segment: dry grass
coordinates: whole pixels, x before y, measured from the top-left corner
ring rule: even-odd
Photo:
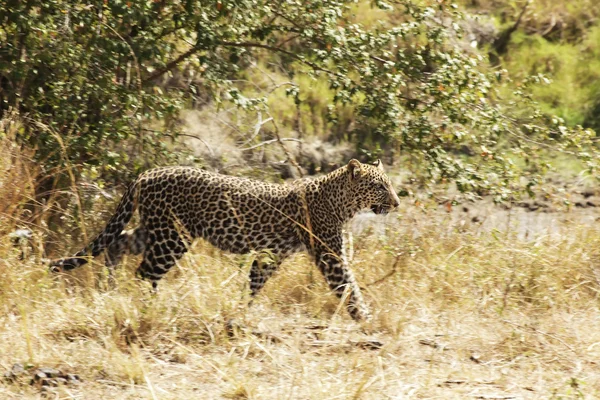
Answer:
[[[26,154],[15,144],[14,137],[18,132],[21,127],[17,117],[9,117],[0,119],[0,235],[5,234],[15,227],[18,221],[14,220],[21,214],[20,209],[24,201],[32,196],[33,189],[29,183],[31,180],[30,172],[34,168],[32,164],[27,162],[29,154]]]
[[[89,279],[91,271],[105,271],[96,263],[59,278],[48,275],[36,251],[23,261],[7,236],[0,238],[0,370],[8,371],[15,362],[32,369],[41,365],[79,374],[84,383],[50,389],[49,398],[107,399],[260,398],[284,399],[383,398],[591,398],[600,397],[600,313],[599,309],[600,271],[598,267],[600,229],[565,223],[551,227],[558,233],[523,242],[516,234],[490,230],[435,212],[425,213],[407,204],[400,214],[369,218],[375,227],[355,230],[353,265],[374,312],[374,321],[360,325],[353,323],[307,258],[300,255],[288,261],[249,308],[246,280],[250,260],[225,254],[201,242],[161,284],[159,294],[151,295],[148,284],[132,278],[138,260],[131,258],[117,273],[117,287],[109,288],[103,272],[98,279]],[[28,377],[11,382],[0,380],[0,398],[42,398],[41,388],[29,385]],[[12,177],[2,168],[4,181]],[[11,210],[5,202],[0,209]]]

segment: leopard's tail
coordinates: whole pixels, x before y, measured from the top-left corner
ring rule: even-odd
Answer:
[[[50,272],[59,272],[71,270],[79,267],[87,263],[90,259],[99,255],[109,246],[114,243],[132,217],[137,205],[137,201],[139,186],[137,182],[133,182],[128,188],[120,201],[114,214],[110,219],[103,231],[90,243],[84,248],[71,257],[54,260],[50,263]]]

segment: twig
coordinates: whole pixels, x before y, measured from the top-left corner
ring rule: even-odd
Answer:
[[[260,132],[261,127],[265,124],[271,121],[272,118],[268,118],[267,120],[263,121],[262,119],[262,115],[259,111],[258,113],[258,117],[256,125],[255,123],[255,128],[254,132],[251,137],[241,144],[241,146],[244,146],[251,142]]]
[[[240,151],[247,151],[251,150],[270,144],[277,142],[290,141],[301,142],[301,140],[300,139],[292,138],[277,138],[275,139],[267,140],[252,146],[240,149]]]
[[[401,253],[397,255],[391,271],[390,271],[382,277],[370,283],[366,284],[367,287],[381,283],[393,275],[397,272],[397,268],[400,260],[400,258],[403,253]]]
[[[295,83],[290,81],[286,81],[278,84],[275,84],[274,87],[269,90],[268,94],[270,94],[281,87],[286,86],[293,86],[297,87],[298,85]],[[268,77],[271,79],[273,78]]]
[[[543,37],[544,37],[550,33],[554,28],[556,25],[556,14],[553,13],[551,16],[551,20],[548,28],[544,30],[544,31],[540,33],[539,31],[537,32],[536,33]]]
[[[575,155],[578,153],[568,150],[559,148],[550,144],[542,142],[529,138],[526,136],[511,129],[506,128],[506,132],[520,140],[551,150],[560,152],[564,154]],[[499,116],[505,119],[511,123],[516,127],[518,127],[524,123],[520,121],[503,113],[497,110]],[[477,104],[473,107],[481,111],[485,111],[481,105]]]
[[[201,142],[208,150],[212,158],[215,158],[215,154],[211,147],[209,146],[207,142],[198,136],[190,134],[180,133],[177,135],[180,136],[192,138],[197,140]]]
[[[275,129],[274,133],[276,137],[277,141],[280,145],[286,156],[288,161],[296,168],[301,178],[305,175],[304,174],[301,168],[294,158],[289,152],[283,143],[283,141],[280,136],[278,126],[276,122],[270,114],[269,112],[268,114]],[[293,140],[298,141],[298,138]]]
[[[117,385],[127,387],[135,387],[147,389],[146,385],[135,384],[128,382],[120,382],[111,380],[99,379],[98,379],[94,381],[101,384],[113,385]]]
[[[576,354],[578,354],[573,347],[568,344],[563,340],[556,336],[529,326],[525,326],[509,321],[505,319],[502,319],[501,321],[508,324],[516,327],[523,330],[530,330],[534,332],[553,339],[557,341],[563,345],[571,351]]]
[[[219,114],[224,113],[232,113],[231,109],[227,109],[220,112],[213,112],[211,113],[216,121],[224,125],[233,131],[237,132],[240,136],[245,136],[246,134],[247,133],[241,131],[239,128],[232,124],[222,119],[221,118]]]

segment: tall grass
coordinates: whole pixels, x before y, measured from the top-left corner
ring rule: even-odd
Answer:
[[[5,235],[0,241],[0,368],[7,370],[17,361],[29,367],[48,366],[80,374],[83,384],[50,389],[63,398],[311,398],[499,398],[600,397],[600,316],[598,293],[600,289],[600,230],[563,221],[549,227],[554,233],[523,242],[514,231],[485,231],[461,214],[454,217],[435,211],[426,212],[406,203],[398,215],[366,218],[368,227],[355,231],[352,264],[374,312],[374,321],[359,325],[352,322],[309,259],[302,254],[289,259],[249,308],[247,286],[249,259],[226,254],[201,241],[160,284],[158,294],[152,294],[147,283],[134,279],[133,272],[139,260],[132,256],[116,273],[116,286],[108,286],[105,271],[94,281],[87,278],[91,270],[104,271],[100,260],[64,276],[50,276],[35,255],[20,261],[20,254]],[[0,383],[0,398],[37,398],[41,390],[24,379]],[[67,238],[62,248],[75,247]],[[3,182],[12,176],[4,170]]]
[[[14,143],[14,138],[18,133],[21,128],[19,120],[16,116],[11,115],[0,120],[0,234],[6,234],[19,225],[19,218],[22,212],[22,208],[25,202],[32,197],[33,190],[31,173],[36,173],[33,163],[29,162],[29,156],[28,152],[22,150]]]

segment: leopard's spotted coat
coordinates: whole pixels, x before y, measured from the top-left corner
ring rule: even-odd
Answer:
[[[285,258],[298,251],[307,250],[313,258],[333,291],[340,297],[348,290],[348,312],[356,320],[368,317],[369,313],[353,274],[342,258],[343,239],[342,226],[361,209],[370,208],[377,213],[385,213],[399,205],[399,200],[379,160],[373,165],[351,160],[347,165],[319,178],[298,180],[289,185],[267,183],[249,179],[218,174],[199,169],[186,167],[171,167],[152,169],[142,174],[130,185],[105,229],[86,247],[73,256],[53,261],[50,269],[55,272],[75,269],[106,250],[106,263],[110,266],[116,265],[125,252],[136,254],[143,253],[143,259],[138,269],[138,275],[153,282],[153,287],[184,254],[193,238],[201,237],[223,250],[241,254],[253,251],[267,251],[272,261],[263,266],[256,259],[250,269],[250,287],[252,296],[256,295]],[[133,230],[123,231],[137,207],[140,215],[140,226]]]

